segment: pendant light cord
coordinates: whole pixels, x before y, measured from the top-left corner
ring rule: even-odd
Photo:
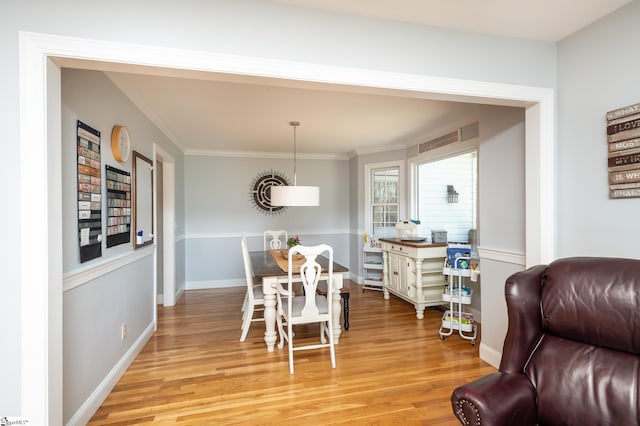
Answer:
[[[297,158],[296,153],[296,128],[300,123],[296,121],[291,121],[289,124],[293,127],[294,133],[294,186],[297,186],[296,163]]]

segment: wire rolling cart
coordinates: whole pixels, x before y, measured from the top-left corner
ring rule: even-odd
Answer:
[[[366,290],[372,290],[383,291],[382,285],[383,261],[382,249],[380,247],[365,245],[363,248],[363,267],[364,275],[363,279],[362,292]]]
[[[472,271],[468,269],[459,268],[459,261],[466,261],[469,265],[472,259],[469,257],[461,256],[456,259],[453,267],[443,266],[443,274],[448,276],[448,286],[442,296],[443,301],[449,302],[449,308],[443,315],[439,333],[441,340],[445,340],[446,337],[451,336],[456,329],[461,337],[466,340],[470,340],[472,345],[476,345],[477,327],[474,321],[473,314],[463,312],[463,306],[471,303],[473,290],[463,286],[463,277],[471,277]]]

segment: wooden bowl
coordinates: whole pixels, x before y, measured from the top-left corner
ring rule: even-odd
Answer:
[[[281,249],[280,252],[283,258],[288,260],[289,255],[288,253],[288,249]],[[299,260],[303,259],[303,255],[299,253],[296,253],[294,256],[293,260]]]

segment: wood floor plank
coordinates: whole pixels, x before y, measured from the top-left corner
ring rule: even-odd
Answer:
[[[288,373],[288,353],[286,349],[268,353],[263,340],[264,323],[253,323],[245,342],[239,342],[244,288],[187,291],[175,307],[158,307],[158,329],[92,418],[90,425],[168,424],[191,425],[266,425],[270,424],[293,425],[347,424],[352,425],[457,425],[449,400],[452,390],[457,386],[496,370],[478,357],[479,344],[472,345],[455,334],[442,342],[438,333],[443,312],[436,308],[427,308],[424,320],[417,320],[412,306],[394,297],[385,301],[380,292],[361,292],[359,286],[347,280],[344,285],[350,289],[350,330],[344,331],[336,348],[337,369],[330,369],[329,349],[295,352],[295,376]],[[315,325],[296,328],[296,339],[317,339],[319,329]]]

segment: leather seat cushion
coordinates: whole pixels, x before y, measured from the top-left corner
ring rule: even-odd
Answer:
[[[525,369],[525,373],[537,390],[539,423],[546,425],[621,425],[640,424],[640,400],[638,383],[640,383],[640,356],[606,348],[598,347],[548,334],[545,334]]]

